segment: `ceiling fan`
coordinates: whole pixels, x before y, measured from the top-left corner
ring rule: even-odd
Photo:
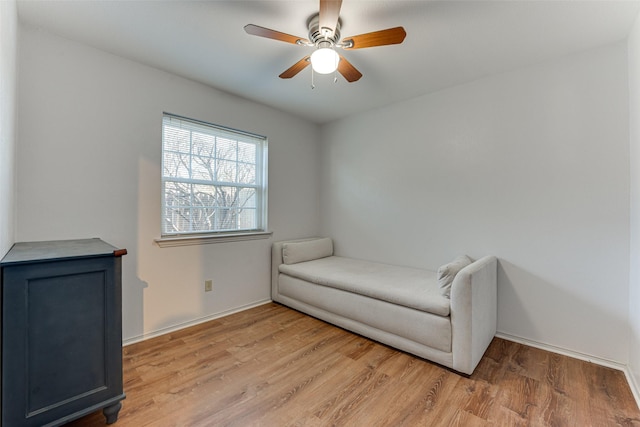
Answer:
[[[341,39],[340,29],[341,23],[339,18],[342,0],[320,0],[319,13],[313,16],[308,23],[309,34],[307,39],[251,24],[246,25],[244,29],[248,34],[272,39],[294,44],[301,46],[316,47],[315,51],[310,55],[306,56],[278,76],[283,79],[291,78],[310,65],[316,73],[327,74],[337,71],[349,82],[355,82],[363,76],[353,65],[335,51],[335,47],[347,50],[403,43],[406,33],[403,27],[396,27]]]

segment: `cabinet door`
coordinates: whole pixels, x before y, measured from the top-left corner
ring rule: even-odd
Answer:
[[[120,258],[101,257],[10,266],[3,270],[2,293],[2,350],[2,391],[3,401],[2,420],[4,426],[42,426],[57,420],[71,419],[81,413],[102,408],[105,401],[122,396],[122,378],[120,280],[114,273],[119,270]]]

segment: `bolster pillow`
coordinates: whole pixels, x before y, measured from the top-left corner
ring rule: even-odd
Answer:
[[[454,279],[458,272],[473,262],[467,255],[457,257],[451,262],[440,267],[437,272],[438,281],[441,293],[444,297],[450,298],[451,287]]]
[[[331,256],[333,255],[333,246],[331,238],[323,238],[302,242],[292,242],[283,244],[283,262],[286,264],[294,264]]]

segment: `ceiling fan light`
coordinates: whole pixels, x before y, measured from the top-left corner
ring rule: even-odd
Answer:
[[[323,74],[329,74],[335,72],[337,69],[340,57],[332,48],[319,48],[311,54],[311,64],[313,69],[316,73]]]

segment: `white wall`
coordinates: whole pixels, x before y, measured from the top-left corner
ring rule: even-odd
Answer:
[[[16,171],[14,166],[16,138],[15,130],[16,94],[16,82],[17,20],[16,4],[14,0],[0,2],[0,260],[15,242],[15,179]]]
[[[498,329],[501,333],[625,364],[628,356],[629,238],[629,141],[626,44],[620,43],[548,63],[491,77],[338,121],[322,128],[321,232],[335,238],[337,254],[433,269],[464,252],[475,258],[490,254],[499,257],[499,298]]]
[[[128,339],[269,299],[269,240],[159,249],[153,242],[160,229],[160,122],[162,110],[267,135],[270,146],[270,226],[275,240],[319,234],[333,235],[339,254],[433,269],[462,252],[475,257],[493,253],[499,257],[499,332],[631,365],[637,381],[640,370],[640,282],[636,255],[640,253],[640,223],[629,216],[640,209],[640,187],[629,184],[639,181],[640,131],[637,71],[640,67],[640,31],[637,24],[628,44],[631,98],[627,99],[627,51],[622,43],[549,63],[492,77],[349,118],[322,127],[319,147],[316,126],[275,110],[115,56],[26,27],[21,27],[19,111],[17,240],[65,239],[98,236],[130,251],[124,260],[124,338]],[[15,55],[15,4],[0,1],[1,32],[0,79],[2,90],[0,172],[10,177],[1,181],[0,254],[13,243],[13,167],[12,93],[11,55]],[[202,281],[212,277],[216,291],[204,294]],[[629,128],[632,142],[631,173],[629,165]],[[627,334],[629,321],[632,325],[631,346]]]
[[[318,234],[318,207],[317,126],[273,109],[119,57],[27,27],[20,27],[19,145],[17,150],[18,190],[18,241],[99,237],[130,252],[123,260],[123,332],[125,340],[270,299],[270,240],[264,240],[161,249],[153,242],[160,232],[160,195],[161,123],[163,111],[265,135],[269,138],[269,221],[274,240]],[[204,294],[204,279],[214,279],[214,292]]]
[[[640,16],[636,21],[629,38],[628,45],[629,83],[630,123],[630,155],[631,177],[631,215],[630,222],[631,226],[630,277],[629,306],[630,330],[629,340],[630,344],[629,359],[629,367],[636,392],[640,392]]]

